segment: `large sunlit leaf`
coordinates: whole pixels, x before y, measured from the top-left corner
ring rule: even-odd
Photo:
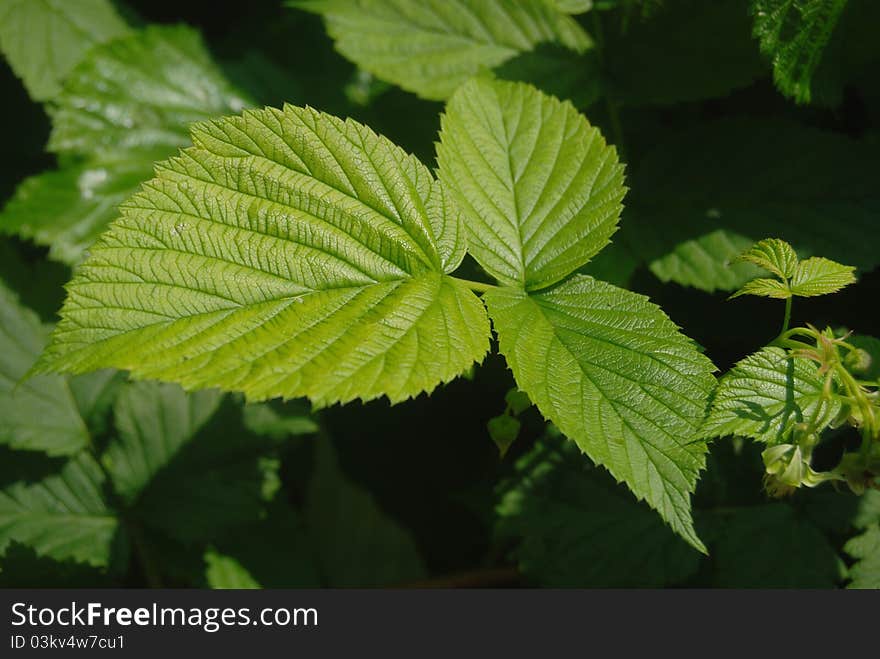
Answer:
[[[43,349],[48,333],[34,313],[20,305],[12,292],[0,283],[0,443],[16,449],[42,450],[54,455],[75,453],[89,442],[89,434],[66,377],[54,375],[42,375],[26,380],[25,376]]]
[[[214,64],[197,31],[182,27],[152,27],[93,49],[71,73],[50,109],[53,125],[49,148],[62,156],[62,168],[25,179],[0,215],[0,231],[21,236],[50,248],[50,257],[71,264],[79,263],[85,251],[117,214],[117,207],[153,174],[153,165],[189,143],[188,124],[242,109],[247,102],[228,84]]]
[[[35,483],[17,482],[0,491],[0,554],[12,540],[32,548],[40,556],[46,556],[60,561],[72,560],[96,566],[105,566],[109,564],[118,527],[117,518],[107,506],[103,495],[104,477],[99,467],[87,453],[82,453],[65,465],[59,472]]]
[[[731,435],[747,437],[767,443],[779,442],[793,425],[812,418],[822,398],[824,378],[818,374],[817,366],[809,360],[789,357],[782,348],[767,347],[739,362],[721,378],[713,398],[711,410],[702,428],[702,434],[706,439]],[[822,404],[816,420],[825,419],[826,424],[832,420],[839,409],[840,401],[833,400]]]
[[[33,100],[43,101],[54,97],[60,89],[62,79],[72,70],[90,48],[97,44],[124,35],[129,28],[116,12],[110,0],[0,0],[0,49],[14,71],[22,80]]]
[[[469,251],[493,277],[505,284],[536,290],[554,284],[586,263],[607,244],[616,229],[624,195],[623,170],[614,148],[607,146],[602,136],[571,104],[549,97],[527,84],[477,79],[461,87],[450,101],[441,122],[441,139],[437,149],[440,177],[454,195],[467,220]]]
[[[700,555],[667,527],[655,512],[635,499],[603,471],[586,461],[574,445],[551,433],[540,440],[530,452],[519,460],[510,481],[500,486],[496,530],[500,540],[513,540],[516,544],[513,553],[520,569],[528,579],[546,587],[652,587],[678,584],[698,570]]]
[[[134,376],[170,380],[189,388],[216,387],[244,392],[250,399],[308,396],[320,404],[386,395],[395,402],[433,389],[481,360],[488,348],[488,320],[481,303],[461,282],[446,276],[463,258],[465,245],[461,221],[440,184],[421,163],[363,125],[291,105],[283,110],[268,109],[198,125],[192,130],[196,146],[157,167],[157,176],[121,207],[122,217],[103,235],[68,287],[69,295],[42,367],[77,372],[108,366],[130,369]]]
[[[824,49],[848,0],[752,0],[751,11],[754,17],[754,36],[759,40],[761,51],[772,60],[775,83],[783,93],[802,103],[810,103],[812,76],[822,57]]]
[[[592,42],[576,21],[546,0],[423,0],[419,2],[408,0],[294,0],[291,6],[322,14],[338,50],[362,69],[426,98],[442,100],[446,98],[463,82],[480,71],[492,68],[541,43],[554,41],[577,51],[584,51]]]
[[[880,252],[868,237],[875,234],[880,201],[875,173],[880,167],[880,151],[847,137],[788,122],[738,119],[712,122],[660,142],[632,174],[632,189],[621,225],[628,244],[641,255],[660,279],[711,291],[735,289],[762,272],[750,263],[735,262],[738,256],[757,241],[771,235],[788,241],[802,258],[818,254],[867,271],[880,264]],[[845,231],[840,228],[843,217],[846,223]]]
[[[703,464],[706,445],[696,437],[714,381],[712,364],[663,312],[644,297],[585,276],[576,276],[547,292],[530,294],[510,288],[495,289],[485,296],[499,338],[501,352],[505,355],[520,389],[527,393],[538,409],[594,461],[605,466],[618,481],[624,481],[637,497],[654,507],[675,531],[696,547],[703,547],[693,528],[689,499]]]

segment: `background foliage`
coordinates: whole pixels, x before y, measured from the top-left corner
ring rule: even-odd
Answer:
[[[174,385],[129,382],[118,372],[19,381],[42,349],[74,266],[123,201],[151,176],[153,164],[189,144],[188,123],[253,107],[288,102],[358,119],[434,168],[442,102],[461,81],[485,68],[501,78],[526,81],[575,104],[618,150],[627,167],[627,195],[620,233],[583,271],[650,297],[724,370],[768,341],[778,329],[779,309],[773,300],[725,298],[758,270],[730,260],[757,239],[778,234],[805,256],[818,254],[856,265],[859,282],[836,295],[799,302],[794,321],[847,327],[876,336],[880,146],[880,96],[876,82],[878,5],[870,0],[594,0],[459,0],[460,12],[437,0],[303,1],[295,9],[270,0],[241,7],[214,2],[0,0],[0,84],[7,149],[0,166],[0,434],[0,581],[5,585],[159,585],[220,587],[437,585],[878,587],[880,571],[880,499],[875,491],[859,498],[826,486],[774,501],[763,495],[761,450],[747,440],[714,440],[694,500],[696,530],[710,551],[705,557],[676,536],[661,519],[542,421],[535,409],[511,401],[512,376],[498,355],[490,356],[472,375],[392,408],[385,399],[311,413],[305,403],[244,405],[240,397],[208,391],[187,395]],[[855,438],[842,432],[818,448],[815,460],[831,462]],[[502,458],[491,438],[513,440]],[[479,267],[468,258],[464,266],[478,279]]]

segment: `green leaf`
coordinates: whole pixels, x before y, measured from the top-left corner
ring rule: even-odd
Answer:
[[[223,401],[217,391],[204,391],[188,394],[176,385],[147,382],[130,384],[117,400],[116,413],[119,437],[112,441],[102,459],[117,492],[126,505],[131,519],[189,545],[215,539],[231,528],[250,522],[264,514],[267,502],[274,496],[278,483],[277,441],[248,435],[242,423],[240,403],[227,398]]]
[[[660,142],[633,174],[632,190],[622,224],[626,239],[659,278],[708,291],[735,289],[760,273],[752,264],[733,262],[745,250],[767,235],[779,236],[789,242],[801,257],[819,254],[868,271],[880,264],[880,253],[872,240],[865,239],[876,231],[876,219],[880,213],[880,198],[874,174],[880,167],[880,151],[843,136],[788,122],[733,119],[708,123]]]
[[[153,175],[154,163],[170,156],[189,143],[188,124],[233,111],[240,111],[247,102],[227,83],[213,62],[198,33],[188,27],[152,27],[93,49],[71,73],[50,109],[53,125],[49,148],[62,156],[62,168],[25,179],[0,215],[0,229],[50,247],[50,257],[72,265],[80,262],[86,250],[117,214],[117,207]]]
[[[281,440],[293,436],[316,433],[319,428],[316,422],[309,416],[307,407],[288,402],[283,408],[266,403],[260,403],[245,405],[243,412],[243,421],[248,430],[259,435],[265,435],[277,440]]]
[[[783,279],[790,279],[796,271],[798,263],[798,257],[791,245],[781,239],[769,238],[760,241],[742,254],[738,259],[750,262],[770,272]]]
[[[675,531],[697,548],[703,548],[693,529],[689,501],[704,461],[706,445],[695,437],[714,383],[712,364],[663,312],[644,297],[585,276],[576,276],[547,292],[530,294],[510,288],[494,289],[484,296],[499,337],[501,351],[506,357],[520,389],[527,393],[539,410],[596,462],[605,466],[618,481],[625,481],[635,495],[656,509]]]
[[[751,11],[754,16],[754,36],[759,40],[761,52],[772,60],[775,84],[786,96],[793,97],[798,103],[809,103],[811,99],[811,85],[813,74],[822,58],[823,52],[841,13],[847,4],[847,0],[752,0]]]
[[[112,480],[116,493],[129,505],[133,504],[152,479],[167,466],[217,410],[221,401],[221,394],[215,390],[201,391],[188,395],[179,386],[152,382],[139,382],[125,386],[116,401],[114,408],[117,436],[108,447],[101,460]]]
[[[545,0],[457,0],[426,0],[417,3],[406,0],[299,0],[288,3],[294,7],[322,14],[338,51],[366,71],[428,99],[441,100],[446,98],[464,81],[483,70],[490,69],[543,42],[555,41],[581,53],[593,43],[577,22]]]
[[[104,478],[99,467],[88,454],[82,453],[66,464],[60,472],[33,484],[18,482],[0,491],[0,555],[11,541],[16,541],[34,549],[38,556],[45,556],[61,561],[69,559],[95,566],[107,566],[110,562],[118,527],[117,519],[107,506],[103,494]]]
[[[59,92],[62,80],[94,45],[126,34],[128,29],[109,0],[79,0],[75,3],[68,0],[1,0],[0,5],[0,48],[16,75],[21,78],[31,97],[38,102],[53,98]]]
[[[118,205],[132,194],[140,184],[152,175],[154,160],[167,156],[165,152],[133,150],[122,154],[121,158],[95,158],[73,163],[59,170],[47,171],[27,179],[20,184],[0,215],[0,231],[22,237],[49,248],[49,258],[73,265],[79,262],[88,248],[116,215]]]
[[[880,589],[880,526],[873,524],[862,534],[852,538],[845,544],[844,551],[851,557],[857,561],[849,568],[849,575],[850,581],[847,587],[854,589]]]
[[[258,589],[262,586],[257,582],[244,566],[233,557],[221,554],[214,550],[208,550],[205,554],[204,558],[206,566],[205,577],[209,587],[213,589]]]
[[[709,542],[714,565],[713,578],[714,586],[738,588],[829,588],[838,585],[846,574],[845,566],[822,532],[788,505],[780,503],[738,508],[729,513],[716,513],[710,522],[715,529],[704,532],[715,537]]]
[[[841,264],[822,257],[811,257],[800,262],[791,280],[791,293],[797,296],[810,297],[833,293],[856,281],[854,274],[854,267]]]
[[[593,6],[593,0],[550,0],[551,4],[561,11],[571,14],[578,14],[588,12]]]
[[[650,508],[639,502],[605,473],[585,460],[574,445],[549,433],[518,461],[513,476],[499,487],[496,533],[501,539],[511,539],[518,542],[513,552],[521,571],[526,577],[545,587],[653,587],[679,584],[697,571],[700,555],[674,534]]]
[[[347,479],[339,467],[333,446],[326,436],[318,440],[316,450],[316,463],[307,494],[306,521],[322,573],[330,587],[371,587],[392,586],[423,579],[426,573],[422,559],[411,535],[382,511],[369,493]]]
[[[152,26],[129,36],[95,48],[72,72],[50,110],[53,126],[48,148],[58,153],[99,154],[109,153],[117,158],[124,152],[142,153],[148,149],[160,149],[168,156],[189,142],[188,125],[220,115],[242,111],[250,102],[229,84],[213,61],[198,32],[186,26]]]
[[[487,429],[492,440],[496,445],[502,458],[504,457],[511,444],[517,439],[521,428],[521,424],[519,420],[507,414],[502,414],[487,421]]]
[[[706,439],[731,435],[747,437],[770,444],[781,442],[793,424],[812,418],[822,399],[824,378],[819,375],[817,366],[808,360],[788,357],[782,348],[766,347],[739,362],[719,380],[710,411],[702,428],[701,435]],[[832,420],[839,409],[840,401],[834,400],[823,404],[818,420],[825,419],[825,426]]]
[[[778,299],[787,299],[792,297],[792,292],[787,283],[775,279],[763,278],[758,278],[748,282],[737,291],[729,297],[732,299],[744,295],[750,295],[766,297]]]
[[[508,391],[505,396],[505,401],[510,408],[511,412],[516,415],[520,414],[532,406],[531,400],[529,399],[527,394],[514,388],[509,390]]]
[[[192,131],[196,146],[157,167],[157,176],[121,208],[122,216],[99,241],[70,284],[61,319],[42,363],[45,368],[79,372],[109,366],[131,370],[134,376],[178,382],[188,389],[214,387],[244,392],[251,400],[307,396],[319,404],[386,395],[393,403],[432,389],[466,370],[488,351],[489,323],[481,302],[464,284],[445,275],[461,262],[465,245],[460,219],[440,185],[421,163],[363,125],[304,108],[288,106],[283,110],[265,109],[196,126]]]
[[[77,452],[89,442],[89,435],[66,376],[46,375],[25,379],[25,375],[33,365],[45,345],[47,333],[34,313],[20,305],[13,293],[0,283],[0,444],[6,444],[12,448],[44,451],[52,455],[63,455]]]
[[[467,220],[469,252],[494,277],[505,284],[536,290],[556,283],[586,263],[607,244],[616,229],[624,195],[623,168],[613,147],[608,147],[601,135],[571,104],[546,95],[527,84],[475,79],[461,87],[450,101],[441,122],[441,136],[437,150],[440,178],[452,192]]]

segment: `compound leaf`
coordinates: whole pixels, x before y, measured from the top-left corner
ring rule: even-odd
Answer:
[[[585,264],[608,243],[616,229],[624,195],[623,170],[614,147],[607,146],[602,136],[571,104],[546,95],[528,84],[476,79],[462,86],[453,96],[441,121],[440,143],[437,147],[440,179],[450,188],[467,219],[469,252],[493,276],[505,284],[536,290],[554,284]]]
[[[96,566],[105,566],[109,564],[118,525],[117,519],[107,506],[103,496],[104,478],[98,465],[86,452],[81,454],[67,462],[60,472],[35,483],[17,482],[0,491],[0,554],[12,540],[30,547],[39,555],[62,561],[70,559]]]
[[[518,387],[528,394],[539,410],[596,462],[605,466],[617,479],[625,482],[637,497],[655,508],[674,530],[697,548],[703,548],[693,529],[689,500],[705,458],[706,445],[695,437],[714,383],[712,364],[660,309],[641,296],[585,276],[576,276],[546,292],[531,294],[508,287],[487,292],[485,299],[499,337],[500,348],[513,371]]]
[[[24,378],[44,347],[48,333],[33,312],[21,306],[12,292],[0,283],[0,444],[6,444],[13,448],[45,451],[52,455],[74,454],[89,442],[89,434],[66,377],[54,375],[42,375],[28,379]]]
[[[848,0],[752,0],[751,10],[754,16],[754,36],[759,40],[761,52],[772,60],[775,84],[786,96],[793,97],[798,103],[809,103],[811,99],[811,85],[813,74],[821,60],[824,49]]]
[[[711,408],[700,434],[707,439],[732,435],[747,437],[767,443],[775,443],[783,439],[783,435],[795,424],[812,417],[822,398],[823,380],[814,364],[807,360],[789,357],[782,348],[766,347],[740,361],[720,379]],[[830,422],[839,409],[840,402],[833,401],[823,405],[820,418]]]
[[[697,571],[701,555],[674,534],[648,506],[638,502],[606,473],[587,462],[572,443],[549,433],[518,461],[513,477],[499,488],[496,533],[502,540],[511,539],[517,543],[513,552],[521,571],[530,579],[545,587],[655,587],[680,583]]]
[[[792,294],[803,297],[810,297],[833,293],[855,282],[854,267],[844,265],[822,257],[811,257],[800,262],[795,271],[790,284]]]
[[[308,396],[320,404],[386,395],[395,402],[429,390],[463,372],[488,351],[489,322],[481,302],[464,284],[447,276],[463,257],[465,247],[460,218],[440,184],[421,163],[363,125],[289,105],[284,110],[266,109],[198,125],[192,130],[195,146],[157,167],[157,176],[120,208],[122,215],[100,239],[73,279],[52,343],[44,355],[43,368],[78,372],[108,366],[129,369],[135,377],[169,380],[190,388],[216,387],[244,392],[250,399]]]
[[[99,43],[124,35],[129,29],[108,0],[5,0],[0,2],[0,50],[6,57],[13,71],[21,78],[31,97],[38,102],[53,98],[60,89],[62,79],[72,70],[90,48]]]
[[[425,0],[421,3],[405,0],[299,0],[289,3],[294,7],[322,14],[337,50],[364,70],[428,99],[442,100],[448,97],[459,85],[478,72],[490,69],[543,42],[555,41],[576,51],[585,51],[592,41],[574,20],[545,0],[455,0]]]

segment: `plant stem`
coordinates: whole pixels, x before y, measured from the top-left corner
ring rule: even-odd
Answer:
[[[464,279],[462,278],[454,277],[452,278],[464,284],[469,288],[476,293],[484,293],[496,288],[498,287],[492,284],[491,284]]]
[[[783,334],[788,331],[791,316],[792,306],[792,297],[787,297],[785,303],[785,307],[784,318],[782,328],[780,334]]]

